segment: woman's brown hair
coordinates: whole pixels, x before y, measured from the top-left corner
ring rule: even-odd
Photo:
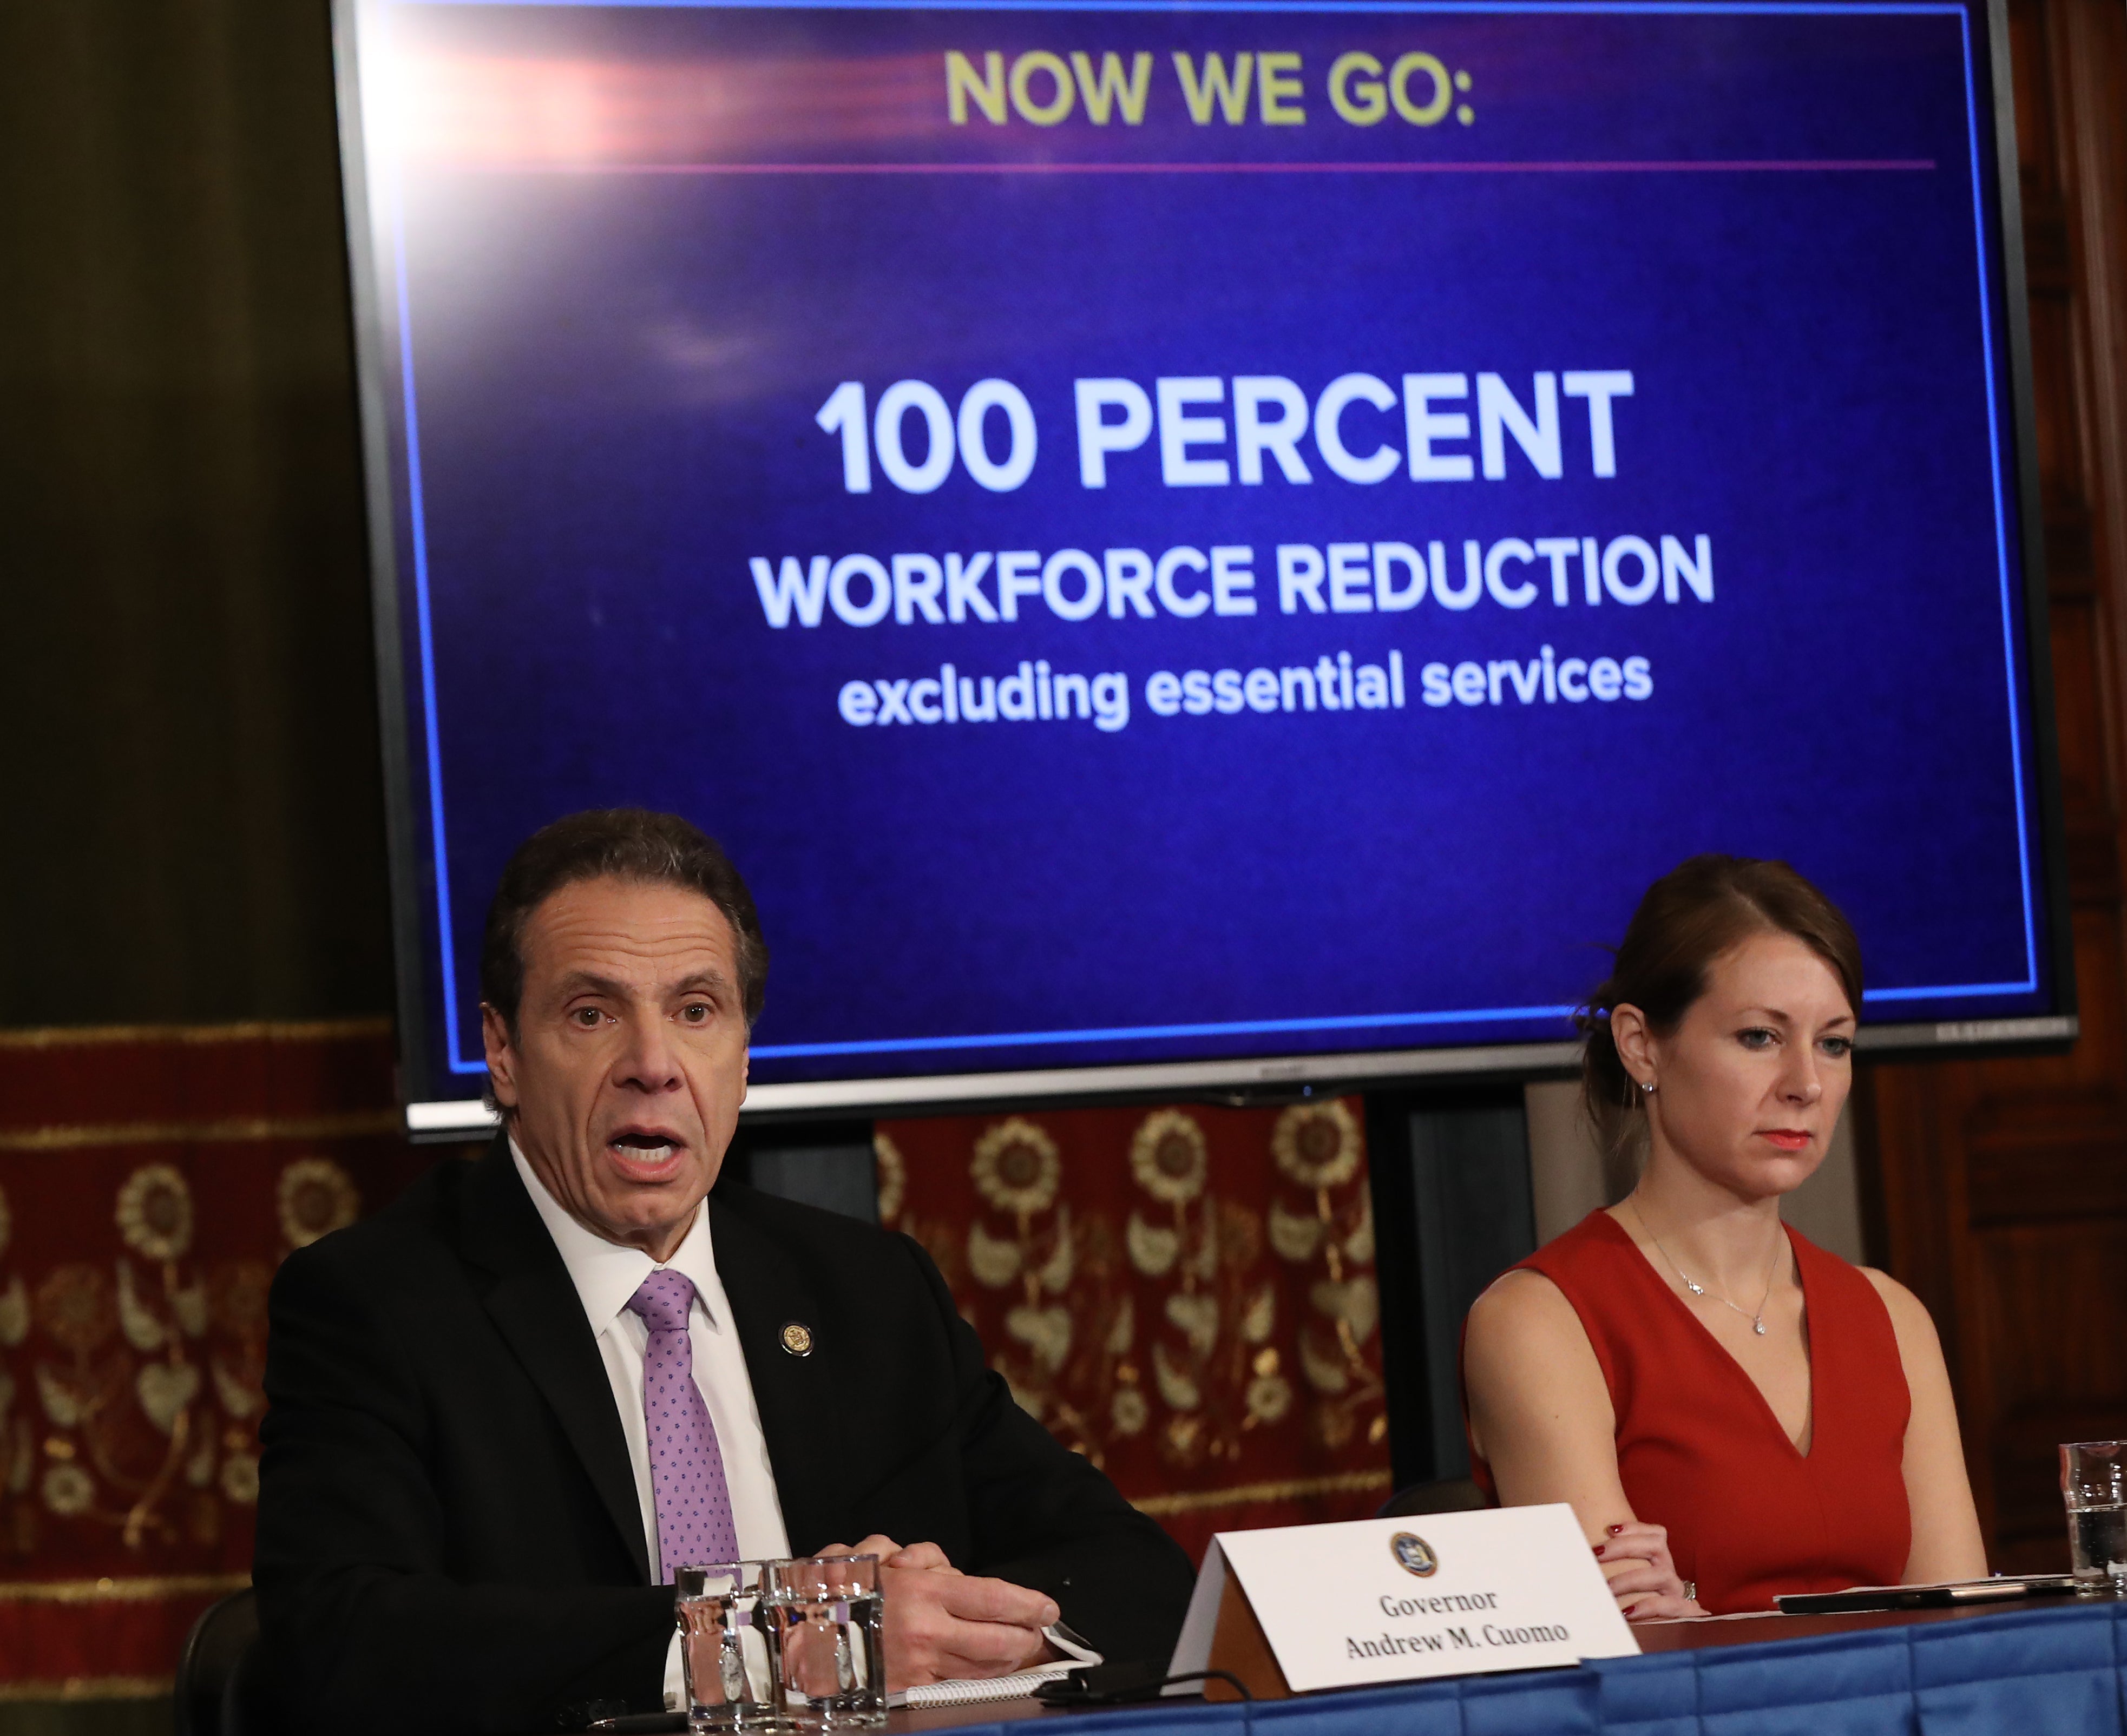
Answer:
[[[1831,900],[1785,862],[1708,854],[1693,857],[1655,882],[1644,895],[1618,948],[1610,977],[1597,988],[1575,1020],[1586,1038],[1582,1073],[1582,1101],[1607,1153],[1616,1159],[1633,1145],[1641,1128],[1641,1093],[1622,1063],[1609,1025],[1610,1009],[1622,1003],[1640,1008],[1657,1034],[1671,1033],[1706,988],[1708,969],[1717,958],[1755,934],[1790,934],[1817,953],[1837,976],[1857,1019],[1862,1005],[1862,963],[1858,938]]]

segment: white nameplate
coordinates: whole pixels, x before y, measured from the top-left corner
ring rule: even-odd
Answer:
[[[1207,1550],[1170,1673],[1206,1669],[1228,1570],[1237,1578],[1294,1692],[1469,1673],[1569,1666],[1587,1658],[1636,1655],[1639,1649],[1569,1506],[1558,1504],[1218,1534]]]

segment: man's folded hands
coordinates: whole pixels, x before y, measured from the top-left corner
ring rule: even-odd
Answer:
[[[822,1554],[874,1554],[879,1558],[888,1691],[898,1691],[942,1680],[999,1677],[1043,1661],[1052,1653],[1044,1631],[1060,1616],[1057,1604],[1045,1595],[994,1578],[969,1577],[953,1567],[940,1548],[927,1541],[904,1548],[887,1536],[874,1534],[853,1546],[834,1545]]]

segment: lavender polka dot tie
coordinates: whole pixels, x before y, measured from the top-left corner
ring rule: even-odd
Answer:
[[[626,1304],[649,1328],[643,1377],[643,1398],[656,1513],[662,1582],[671,1583],[680,1566],[729,1562],[738,1559],[734,1521],[722,1455],[712,1417],[694,1378],[688,1317],[696,1293],[693,1283],[680,1271],[653,1271]]]

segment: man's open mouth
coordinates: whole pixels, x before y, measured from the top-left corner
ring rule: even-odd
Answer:
[[[629,1130],[616,1134],[609,1141],[609,1146],[627,1161],[637,1165],[654,1166],[661,1164],[675,1157],[682,1143],[668,1133]]]

